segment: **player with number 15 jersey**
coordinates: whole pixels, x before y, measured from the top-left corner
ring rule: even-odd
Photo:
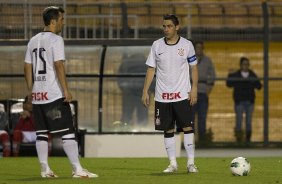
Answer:
[[[61,87],[59,83],[58,78],[56,78],[56,72],[54,66],[55,61],[65,61],[64,42],[62,37],[52,32],[47,31],[45,32],[41,32],[36,35],[29,41],[27,50],[25,58],[26,63],[32,64],[33,68],[33,77],[32,100],[32,104],[44,104],[52,102],[63,97],[63,93]]]
[[[65,58],[63,38],[58,35],[62,30],[64,23],[64,11],[61,7],[51,6],[44,9],[43,13],[44,31],[32,37],[28,45],[26,54],[24,67],[25,77],[28,89],[28,100],[33,102],[33,111],[36,129],[36,148],[41,168],[41,177],[46,178],[51,178],[58,177],[51,169],[48,163],[48,134],[56,134],[61,136],[63,149],[67,156],[73,168],[72,177],[77,178],[90,178],[97,177],[99,176],[86,170],[81,165],[79,159],[78,146],[75,135],[75,130],[69,102],[72,102],[72,95],[68,88],[65,72],[64,64]]]

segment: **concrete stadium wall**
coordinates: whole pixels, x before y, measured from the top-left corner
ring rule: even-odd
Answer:
[[[123,134],[113,135],[105,135],[89,134],[85,134],[85,157],[166,157],[166,152],[164,146],[164,139],[162,134],[144,135]],[[180,135],[176,135],[176,156],[179,157],[181,149],[181,140]]]

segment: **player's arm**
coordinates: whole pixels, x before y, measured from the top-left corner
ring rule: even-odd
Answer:
[[[67,102],[71,102],[72,98],[72,96],[68,88],[66,77],[65,73],[64,62],[60,60],[61,61],[58,61],[54,62],[54,64],[57,76],[61,86],[62,87],[66,103]]]
[[[193,105],[197,102],[197,94],[198,78],[198,69],[197,64],[195,65],[191,65],[192,77],[191,75],[192,81],[192,86],[190,94],[190,104]]]
[[[32,64],[28,63],[25,63],[24,66],[24,73],[27,86],[28,90],[28,98],[31,102],[32,88],[33,84],[32,75]]]
[[[152,67],[148,67],[144,83],[142,98],[142,102],[145,107],[148,107],[149,105],[149,96],[148,91],[149,89],[155,74],[155,68]]]

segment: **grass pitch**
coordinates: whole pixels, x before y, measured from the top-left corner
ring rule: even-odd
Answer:
[[[272,183],[275,184],[282,183],[282,157],[264,158],[248,158],[251,164],[251,171],[249,175],[244,177],[232,176],[229,168],[232,158],[197,158],[196,162],[199,169],[199,173],[193,174],[186,174],[186,158],[179,158],[178,161],[179,169],[177,173],[169,174],[163,174],[162,170],[167,167],[168,163],[167,158],[82,158],[81,161],[82,165],[90,171],[99,174],[99,178],[89,179],[77,179],[71,178],[71,168],[68,160],[64,157],[52,157],[49,159],[49,163],[52,169],[60,178],[48,179],[44,179],[40,177],[40,173],[38,161],[36,157],[21,157],[19,158],[0,158],[0,184],[10,184],[19,183],[38,184],[42,183],[63,184],[87,183],[104,184],[144,184],[152,183],[161,184],[176,184],[180,183],[197,184],[251,184],[260,184],[258,183],[268,184]]]

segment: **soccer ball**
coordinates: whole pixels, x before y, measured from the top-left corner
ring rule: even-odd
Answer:
[[[251,167],[250,163],[246,158],[242,157],[236,157],[238,158],[234,158],[231,162],[230,168],[233,175],[236,176],[247,176],[249,174]]]

